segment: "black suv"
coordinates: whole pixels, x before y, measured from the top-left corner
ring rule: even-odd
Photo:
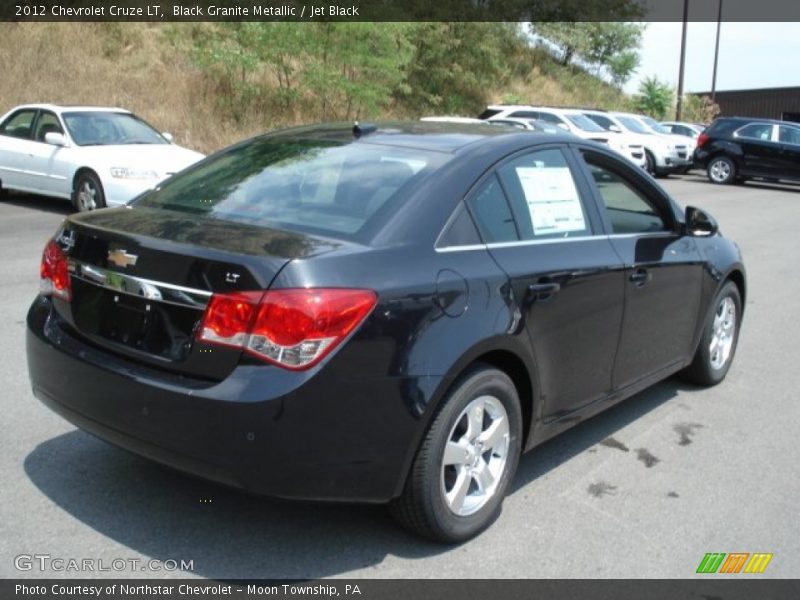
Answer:
[[[749,178],[760,178],[774,181],[781,180],[800,180],[800,125],[783,121],[737,117],[717,118],[698,138],[698,142],[694,155],[695,167],[706,169],[711,182],[721,184],[740,183]]]

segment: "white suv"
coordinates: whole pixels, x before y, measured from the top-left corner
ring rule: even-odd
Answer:
[[[581,110],[555,107],[540,107],[525,105],[490,105],[479,117],[483,119],[495,120],[508,118],[517,119],[535,119],[551,123],[581,138],[605,144],[642,168],[646,166],[646,159],[642,146],[639,142],[620,132],[609,131],[601,127],[585,116]]]
[[[626,133],[635,138],[644,148],[648,172],[656,176],[664,176],[684,167],[687,162],[685,145],[681,150],[675,142],[667,137],[652,132],[640,122],[638,116],[628,113],[587,110],[582,112],[599,125],[608,131],[618,131]]]

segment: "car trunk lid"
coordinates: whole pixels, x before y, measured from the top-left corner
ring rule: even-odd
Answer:
[[[57,239],[68,256],[72,291],[71,303],[56,302],[57,309],[76,331],[92,343],[108,350],[162,369],[204,379],[220,380],[226,377],[238,363],[241,354],[239,350],[202,344],[195,340],[195,334],[212,293],[268,289],[278,272],[292,259],[309,257],[334,250],[345,243],[300,233],[158,209],[122,207],[73,216],[66,221]]]

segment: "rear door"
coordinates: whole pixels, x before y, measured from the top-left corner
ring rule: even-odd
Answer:
[[[634,169],[600,152],[584,148],[582,152],[600,206],[604,209],[603,217],[610,241],[625,266],[624,288],[625,312],[613,375],[613,389],[623,388],[649,375],[671,367],[691,354],[701,297],[702,262],[694,240],[682,234],[680,224],[668,199],[658,188]]]
[[[526,328],[535,356],[536,369],[545,419],[555,419],[605,395],[610,389],[613,364],[622,317],[624,286],[622,262],[603,233],[598,214],[583,180],[574,177],[576,161],[567,147],[551,146],[518,154],[503,163],[481,183],[466,203],[492,256],[509,277],[514,298],[521,310],[519,327]]]
[[[5,187],[27,190],[35,189],[32,178],[29,160],[29,154],[32,143],[31,138],[37,111],[36,109],[21,109],[8,117],[0,126],[0,179]]]
[[[742,170],[751,175],[767,177],[779,177],[781,157],[781,148],[773,134],[773,124],[756,122],[746,125],[735,132],[734,137],[742,147]]]

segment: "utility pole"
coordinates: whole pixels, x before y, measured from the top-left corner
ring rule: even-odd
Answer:
[[[711,91],[711,102],[715,101],[718,60],[719,52],[720,36],[722,17],[723,0],[719,0],[718,9],[718,16],[716,38],[715,51],[713,69]]]
[[[682,121],[683,101],[683,91],[684,77],[685,61],[686,43],[688,19],[688,12],[689,0],[684,0],[682,31],[679,74],[677,97],[676,117],[676,121]]]

